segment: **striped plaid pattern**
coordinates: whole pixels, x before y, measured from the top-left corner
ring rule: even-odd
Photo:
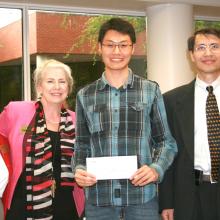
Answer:
[[[52,186],[53,172],[53,168],[52,164],[53,158],[52,146],[51,142],[46,125],[42,104],[38,101],[36,104],[36,112],[35,116],[32,120],[26,132],[24,142],[26,157],[25,161],[26,183],[26,220],[48,220],[53,219],[53,215],[52,202],[53,202],[51,186]],[[61,163],[61,186],[74,186],[73,176],[70,164],[71,164],[71,157],[73,156],[75,135],[75,129],[72,120],[72,118],[66,110],[62,109],[61,111],[60,132]]]
[[[206,107],[207,126],[208,136],[208,141],[210,150],[211,162],[211,172],[212,180],[214,181],[218,181],[219,172],[220,158],[220,118],[219,111],[215,95],[214,95],[212,86],[209,86],[206,88],[209,93],[207,98]]]

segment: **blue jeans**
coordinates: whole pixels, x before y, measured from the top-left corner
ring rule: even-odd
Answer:
[[[148,202],[140,205],[120,206],[104,206],[100,207],[89,204],[86,204],[85,210],[86,220],[121,220],[119,219],[128,220],[158,220],[160,219],[158,209],[158,202],[156,197],[154,198]]]

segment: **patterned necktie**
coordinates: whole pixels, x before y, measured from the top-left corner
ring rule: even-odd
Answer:
[[[207,123],[208,141],[210,150],[211,164],[211,172],[212,180],[214,181],[218,181],[218,177],[220,161],[220,117],[217,103],[216,98],[213,92],[213,86],[209,86],[205,89],[209,92],[206,103],[206,115]]]

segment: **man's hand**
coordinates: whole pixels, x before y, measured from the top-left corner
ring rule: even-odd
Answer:
[[[162,220],[174,220],[174,209],[164,209],[161,214]]]
[[[94,185],[97,181],[95,176],[82,169],[77,169],[75,173],[75,179],[78,185],[82,187],[86,187]]]
[[[146,165],[143,165],[142,167],[138,169],[135,173],[130,179],[135,186],[143,186],[152,182],[156,182],[158,180],[159,176],[159,175],[155,169],[150,167]]]

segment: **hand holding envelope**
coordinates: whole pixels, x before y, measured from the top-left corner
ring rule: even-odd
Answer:
[[[144,165],[138,169],[137,164],[137,156],[114,156],[112,157],[95,157],[86,159],[87,165],[87,171],[79,169],[80,170],[76,170],[75,177],[78,184],[83,187],[91,186],[95,184],[97,180],[118,179],[130,179],[132,184],[136,186],[143,186],[150,183],[158,181],[159,175],[155,169],[146,165]]]
[[[97,181],[95,176],[89,173],[85,170],[81,169],[77,169],[75,173],[75,177],[74,175],[76,181],[78,185],[82,187],[86,187],[94,185]]]
[[[75,179],[78,185],[82,187],[86,187],[94,185],[97,181],[97,180],[110,179],[128,179],[136,172],[137,168],[137,156],[116,156],[114,157],[98,157],[88,158],[86,159],[87,165],[87,170],[79,169],[76,170],[75,175]]]
[[[159,175],[155,168],[153,168],[147,165],[144,165],[140,167],[130,179],[132,184],[136,186],[142,186],[146,185],[150,183],[154,183],[158,181],[159,177]]]

